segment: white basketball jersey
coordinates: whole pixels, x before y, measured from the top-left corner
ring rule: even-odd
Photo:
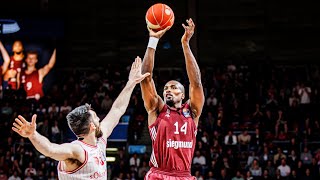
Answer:
[[[90,179],[101,180],[106,180],[107,178],[107,172],[106,151],[106,142],[103,138],[99,138],[97,141],[97,145],[95,146],[90,145],[78,140],[71,142],[81,145],[82,147],[85,151],[85,160],[83,164],[76,169],[72,171],[63,171],[61,168],[61,162],[59,162],[58,167],[58,174],[59,180],[86,180]]]

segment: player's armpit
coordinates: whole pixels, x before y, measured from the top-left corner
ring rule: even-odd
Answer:
[[[49,154],[45,155],[47,156],[58,161],[63,161],[69,159],[75,159],[81,162],[82,164],[85,160],[85,152],[82,147],[78,144],[67,143],[63,144],[56,144],[52,143],[50,149]]]

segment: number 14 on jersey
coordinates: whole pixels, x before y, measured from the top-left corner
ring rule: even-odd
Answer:
[[[180,134],[180,132],[184,133],[185,135],[187,132],[187,122],[186,122],[181,126],[180,131],[179,133],[179,124],[177,121],[175,124],[174,122],[175,130],[174,134]]]

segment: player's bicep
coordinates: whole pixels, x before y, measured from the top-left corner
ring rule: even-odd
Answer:
[[[196,86],[191,86],[190,84],[190,92],[189,96],[190,100],[190,105],[193,113],[195,117],[193,118],[199,118],[200,115],[202,111],[205,100],[203,89],[202,85],[200,84]]]
[[[85,158],[85,153],[83,149],[80,145],[76,144],[69,143],[66,143],[62,144],[52,144],[50,153],[48,155],[49,157],[58,161],[63,161],[69,159],[76,159],[80,161],[81,162],[83,162]]]
[[[144,100],[144,105],[148,113],[156,110],[160,108],[161,104],[163,104],[161,97],[160,99],[156,91],[155,85],[153,79],[150,77],[148,77],[140,83],[141,87],[143,102]]]

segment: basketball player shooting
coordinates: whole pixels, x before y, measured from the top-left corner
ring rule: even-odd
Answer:
[[[33,115],[31,123],[27,121],[24,117],[18,116],[13,124],[12,130],[14,131],[23,137],[28,138],[38,151],[46,156],[59,161],[58,168],[58,175],[60,180],[74,179],[78,180],[93,179],[107,179],[106,152],[106,140],[110,135],[113,130],[118,123],[121,116],[124,114],[129,103],[130,97],[135,86],[151,73],[141,74],[141,59],[137,57],[132,65],[128,82],[112,106],[111,110],[101,122],[96,113],[92,110],[88,104],[77,107],[67,115],[68,126],[79,139],[70,143],[58,144],[51,143],[47,138],[39,134],[36,130],[36,115]]]
[[[182,102],[185,98],[185,90],[183,86],[180,82],[173,80],[166,83],[164,87],[163,96],[164,100],[157,94],[154,82],[151,76],[147,77],[140,83],[145,107],[148,114],[148,120],[149,130],[152,141],[152,145],[153,149],[149,163],[151,167],[150,171],[146,174],[145,179],[196,179],[191,175],[190,170],[195,147],[198,121],[204,104],[204,94],[201,80],[200,71],[195,58],[190,48],[189,41],[194,33],[195,25],[191,18],[186,21],[187,25],[182,24],[185,31],[181,39],[182,46],[186,64],[187,74],[190,82],[189,91],[189,99],[183,105]],[[156,32],[148,27],[150,37],[147,49],[144,58],[142,66],[142,73],[152,73],[154,65],[154,59],[157,43],[159,40],[169,28]]]

